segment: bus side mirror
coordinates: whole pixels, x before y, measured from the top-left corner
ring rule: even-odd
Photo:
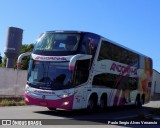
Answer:
[[[31,52],[25,52],[27,53],[23,53],[19,55],[17,62],[17,69],[20,69],[21,68],[21,64],[22,60],[25,56],[27,56],[31,55]]]

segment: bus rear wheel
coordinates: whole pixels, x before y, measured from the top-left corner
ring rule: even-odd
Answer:
[[[145,95],[143,94],[141,98],[141,100],[142,106],[145,102]]]
[[[100,106],[99,104],[100,111],[104,112],[105,110],[106,112],[107,104],[107,99],[104,97],[102,97],[100,101]]]
[[[96,100],[92,97],[91,97],[88,102],[87,110],[90,114],[91,113],[95,112],[97,108],[97,104]]]
[[[142,106],[140,95],[137,95],[135,102],[135,106],[138,108],[141,108]]]

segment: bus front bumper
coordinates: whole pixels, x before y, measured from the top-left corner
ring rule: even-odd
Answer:
[[[38,98],[28,95],[30,94],[25,93],[24,95],[25,101],[27,105],[31,105],[42,106],[50,108],[58,108],[68,110],[72,110],[74,95],[72,95],[68,97],[57,99],[56,100],[52,99],[45,99],[43,95],[42,98]]]

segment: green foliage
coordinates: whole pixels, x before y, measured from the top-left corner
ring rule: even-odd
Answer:
[[[20,106],[25,105],[25,101],[23,100],[18,101],[5,99],[0,102],[0,106]]]
[[[33,44],[27,45],[29,44],[25,44],[23,45],[22,46],[20,52],[20,54],[19,55],[26,52],[32,52],[32,51],[34,47],[34,45]],[[22,61],[22,65],[21,70],[27,70],[28,69],[28,65],[30,57],[28,56],[26,57],[24,57]],[[18,68],[17,67],[16,63],[18,58],[17,56],[15,63],[14,68]]]
[[[17,60],[19,55],[26,52],[32,52],[33,48],[34,48],[34,44],[23,44],[22,46],[19,54],[15,60],[14,68],[16,69],[17,67]],[[28,65],[30,57],[28,56],[26,57],[24,57],[22,61],[22,65],[21,70],[27,70],[28,69]],[[5,55],[3,58],[3,61],[0,65],[0,67],[6,67],[7,58]]]
[[[5,99],[6,100],[2,100],[0,104],[2,106],[16,106],[16,102],[13,100],[10,101]]]
[[[0,65],[2,62],[2,58],[0,54]]]
[[[6,67],[7,58],[8,57],[4,56],[1,64],[0,63],[0,67],[4,67],[2,68]]]
[[[32,52],[34,45],[33,44],[29,44],[28,46],[28,44],[24,44],[24,46],[23,44],[20,51],[20,55],[22,53],[28,52]]]

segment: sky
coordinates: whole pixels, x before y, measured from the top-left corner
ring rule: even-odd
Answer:
[[[3,57],[4,55],[4,50],[8,28],[9,27],[17,27],[23,29],[23,38],[22,43],[27,44],[34,43],[41,33],[52,30],[73,30],[86,31],[96,33],[111,40],[127,47],[152,58],[153,60],[153,68],[160,72],[160,0],[0,0],[0,51]]]

